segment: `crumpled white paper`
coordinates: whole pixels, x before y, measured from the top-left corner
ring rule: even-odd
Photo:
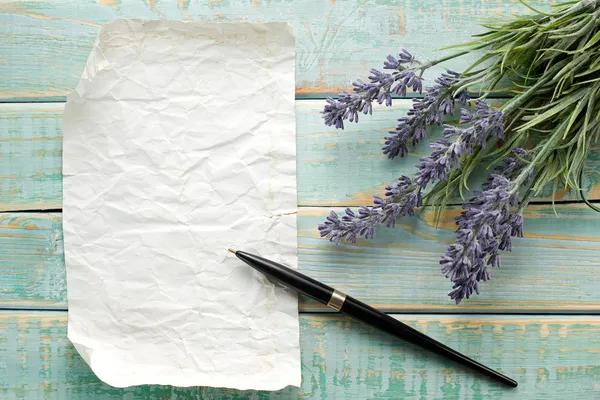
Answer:
[[[121,20],[104,25],[77,87],[68,97],[64,117],[64,231],[69,311],[68,337],[101,381],[117,387],[146,384],[274,390],[300,383],[299,327],[296,295],[277,287],[226,251],[231,247],[297,266],[294,89],[295,40],[288,24],[215,23]]]

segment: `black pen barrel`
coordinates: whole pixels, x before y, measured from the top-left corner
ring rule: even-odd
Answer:
[[[234,252],[238,258],[265,275],[287,287],[313,298],[355,319],[396,337],[409,341],[414,344],[473,369],[512,387],[517,387],[517,382],[510,378],[468,357],[382,312],[362,302],[335,290],[320,282],[289,268],[270,260],[242,251]]]
[[[241,251],[235,251],[237,257],[258,271],[266,275],[271,279],[279,283],[296,291],[309,296],[325,304],[329,301],[334,291],[334,289],[318,281],[289,268],[270,260],[248,253]]]
[[[452,360],[502,382],[513,387],[517,387],[517,382],[510,378],[470,358],[424,334],[415,329],[372,307],[346,294],[346,298],[340,311],[364,323],[393,336],[409,341],[418,346],[433,352],[439,355]]]

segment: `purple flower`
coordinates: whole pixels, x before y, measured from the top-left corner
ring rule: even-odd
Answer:
[[[485,102],[477,100],[477,111],[473,114],[462,108],[460,123],[469,125],[465,129],[451,125],[444,125],[444,139],[439,140],[430,145],[433,150],[430,156],[421,159],[421,163],[416,166],[419,170],[415,176],[415,182],[424,189],[430,182],[445,181],[448,177],[449,172],[460,164],[460,159],[463,154],[471,154],[475,146],[485,147],[486,139],[488,134],[493,136],[498,135],[503,128],[496,125],[502,124],[503,116],[501,112],[490,110]],[[448,138],[455,138],[452,142]]]
[[[460,124],[468,124],[473,130],[471,136],[471,140],[468,144],[469,149],[476,146],[486,147],[486,138],[489,137],[504,138],[504,133],[503,122],[504,116],[502,112],[491,107],[485,101],[477,99],[475,103],[476,107],[474,113],[470,113],[468,110],[462,109],[461,112]]]
[[[401,176],[395,184],[386,187],[385,199],[375,195],[374,207],[382,210],[384,217],[380,223],[386,223],[386,227],[394,227],[397,217],[402,216],[413,216],[415,208],[422,207],[422,200],[421,191],[418,185],[412,180],[405,176]]]
[[[375,234],[375,230],[374,226],[379,223],[383,216],[379,213],[372,210],[366,207],[360,207],[358,216],[347,207],[344,214],[341,219],[333,210],[323,223],[318,226],[321,237],[328,237],[332,242],[339,243],[342,239],[351,243],[356,243],[357,236],[363,236],[367,239],[374,238]]]
[[[504,158],[500,164],[494,169],[505,176],[512,174],[516,171],[520,172],[520,169],[527,163],[527,159],[528,155],[527,151],[521,148],[516,148],[511,151],[512,155]]]
[[[471,154],[475,145],[484,146],[487,134],[497,135],[502,128],[501,124],[503,119],[502,113],[492,109],[485,102],[478,100],[475,112],[471,113],[465,110],[461,111],[461,123],[469,125],[465,128],[448,125],[444,125],[444,138],[431,144],[432,152],[428,157],[422,158],[413,180],[403,175],[395,185],[387,187],[385,197],[375,196],[374,205],[370,207],[360,207],[357,214],[348,209],[341,218],[335,213],[331,214],[325,222],[319,226],[321,236],[328,237],[335,242],[342,240],[354,243],[359,235],[371,239],[375,233],[375,226],[383,222],[389,227],[393,227],[398,216],[414,215],[414,209],[422,206],[421,190],[426,188],[429,183],[446,180],[450,171],[460,165],[460,160],[463,154]],[[400,119],[407,130],[414,119],[421,118],[423,125],[411,125],[418,128],[413,138],[413,144],[425,137],[425,124],[441,122],[441,114],[453,112],[454,100],[445,97],[432,100],[431,93],[438,95],[446,87],[450,86],[459,74],[449,73],[438,79],[438,86],[430,91],[423,101],[417,101],[408,116]],[[405,140],[397,135],[386,139],[386,145],[402,157],[408,150]],[[510,249],[510,233],[504,232],[497,244],[492,240],[489,244],[497,250]],[[498,175],[494,175],[486,185],[502,186],[501,180],[509,181]],[[472,239],[476,250],[474,254],[479,254],[479,238]],[[431,106],[435,102],[438,116],[431,116]],[[463,230],[458,233],[458,244],[468,232]],[[487,191],[489,187],[485,186],[481,196],[492,196]],[[377,79],[383,83],[387,78],[383,75],[378,75]],[[492,257],[492,263],[498,264],[497,257]],[[427,109],[423,108],[424,103],[430,104]],[[483,231],[488,232],[489,224]],[[390,153],[390,159],[395,155]]]
[[[421,159],[421,163],[416,166],[419,170],[415,176],[415,182],[420,185],[423,189],[431,182],[446,180],[450,171],[459,166],[462,155],[472,153],[475,146],[485,147],[486,139],[488,135],[496,136],[503,129],[502,125],[498,128],[497,124],[501,124],[503,120],[502,112],[490,110],[485,102],[477,100],[477,112],[473,114],[462,108],[460,123],[469,125],[465,129],[451,125],[444,125],[444,139],[439,140],[430,145],[433,150],[430,156]],[[452,142],[448,138],[455,138]]]
[[[522,170],[524,168],[528,165],[530,156],[528,152],[521,148],[516,148],[511,151],[511,155],[504,158],[499,165],[495,167],[495,171],[510,179],[516,179]],[[527,178],[523,181],[523,186],[527,187],[533,178],[535,173],[535,169],[530,167]]]
[[[389,55],[384,63],[384,69],[400,69],[402,64],[410,63],[416,60],[413,55],[405,49],[403,49],[399,56],[398,60],[391,55]]]
[[[510,222],[511,230],[511,235],[515,237],[522,237],[524,236],[523,231],[523,216],[520,214],[514,214],[511,218]]]
[[[408,51],[403,50],[398,59],[390,55],[384,64],[384,69],[394,69],[393,73],[387,73],[371,68],[367,83],[361,80],[353,81],[353,94],[346,91],[339,94],[338,101],[329,97],[322,113],[326,125],[344,129],[344,121],[358,122],[358,113],[372,114],[372,103],[376,101],[387,106],[392,106],[392,93],[405,97],[409,87],[416,92],[422,93],[422,82],[420,74],[416,74],[417,70],[422,70],[422,66]],[[413,63],[418,64],[411,68]]]
[[[463,152],[462,146],[459,140],[452,142],[446,139],[441,139],[429,145],[433,150],[430,156],[421,159],[422,163],[416,166],[419,170],[415,176],[415,182],[424,189],[430,182],[447,180],[448,172],[459,165],[459,160]]]
[[[374,196],[374,205],[370,207],[362,206],[358,209],[358,214],[347,208],[344,215],[340,218],[333,210],[323,223],[318,226],[321,237],[328,237],[332,242],[339,243],[342,239],[354,244],[358,236],[370,239],[374,238],[376,225],[384,223],[388,227],[394,227],[396,220],[399,216],[413,216],[415,208],[422,207],[422,200],[420,188],[410,178],[403,176],[393,185],[386,187],[385,197]]]
[[[442,272],[453,284],[453,290],[448,294],[458,304],[465,298],[469,298],[474,292],[479,294],[479,282],[490,280],[488,266],[495,267],[500,267],[499,250],[511,251],[512,247],[511,236],[522,236],[523,219],[521,214],[515,210],[519,205],[519,198],[511,181],[502,176],[493,174],[489,176],[483,187],[483,191],[475,193],[474,197],[463,205],[463,211],[457,219],[456,243],[450,246],[445,255],[441,258]]]
[[[385,145],[382,149],[384,154],[392,159],[398,156],[403,157],[407,153],[409,145],[414,146],[420,141],[426,139],[426,129],[427,125],[440,125],[442,121],[442,115],[453,114],[456,99],[463,105],[467,103],[469,96],[465,93],[461,93],[454,98],[451,97],[451,87],[460,75],[452,71],[448,71],[436,79],[436,85],[427,89],[428,91],[423,99],[413,99],[413,106],[408,112],[406,117],[399,117],[397,127],[393,130],[389,132],[390,136],[385,137]]]

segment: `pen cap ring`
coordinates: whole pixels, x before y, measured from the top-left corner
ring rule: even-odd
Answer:
[[[337,290],[334,290],[328,303],[327,302],[327,306],[339,312],[341,309],[344,303],[346,298],[346,294]]]

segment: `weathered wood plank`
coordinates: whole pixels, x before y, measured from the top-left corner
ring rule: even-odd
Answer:
[[[319,114],[324,101],[297,101],[297,113],[298,201],[301,206],[322,206],[357,205],[371,203],[373,193],[381,193],[385,185],[395,180],[399,175],[413,173],[415,164],[429,149],[424,142],[404,160],[387,160],[380,152],[382,140],[387,130],[393,126],[396,118],[402,115],[409,106],[410,100],[399,100],[393,108],[378,107],[373,116],[365,117],[359,125],[350,123],[345,131],[325,127]],[[58,209],[62,207],[62,117],[63,104],[0,104],[0,210]],[[586,188],[591,199],[600,199],[600,146],[596,146],[589,159],[586,175]],[[577,199],[576,193],[560,192],[557,201]]]
[[[53,209],[62,208],[62,104],[38,104],[32,105],[22,104],[6,105],[0,105],[0,211],[9,210]]]
[[[0,308],[31,307],[47,307],[66,308],[66,281],[62,232],[62,221],[59,214],[16,214],[0,214]]]
[[[317,224],[322,221],[330,208],[301,208],[298,217],[299,262],[300,270],[388,312],[490,312],[596,312],[600,311],[600,233],[597,214],[582,205],[557,205],[557,217],[550,206],[532,206],[527,209],[525,226],[526,238],[514,240],[514,252],[503,255],[503,267],[492,271],[492,280],[482,285],[482,293],[456,307],[446,296],[450,288],[449,282],[440,274],[439,258],[453,238],[452,217],[459,211],[455,208],[447,212],[439,230],[433,226],[431,214],[400,220],[396,229],[381,228],[376,241],[361,241],[358,246],[336,245],[318,237]],[[8,213],[0,215],[0,307],[51,308],[66,309],[66,287],[60,214],[36,214]],[[301,311],[324,311],[328,309],[302,298],[300,305]]]
[[[419,163],[420,158],[430,153],[429,142],[422,142],[403,159],[390,160],[382,154],[381,149],[388,131],[396,126],[396,120],[406,114],[411,104],[411,100],[396,100],[393,107],[376,107],[371,116],[360,116],[360,123],[347,123],[344,131],[324,126],[320,113],[325,101],[305,101],[297,103],[297,168],[299,196],[299,204],[306,206],[354,206],[373,203],[373,194],[383,194],[385,186],[395,181],[401,175],[412,176],[416,170],[415,165]],[[600,199],[600,144],[596,144],[590,154],[586,168],[584,186],[589,199]],[[578,193],[561,191],[555,195],[555,201],[579,199]],[[430,133],[430,139],[434,140],[441,137],[441,129]],[[489,165],[482,165],[480,178],[494,170],[485,170]],[[474,181],[472,188],[478,188],[478,182]],[[538,200],[551,200],[550,196]],[[546,193],[551,196],[551,190]]]
[[[7,399],[36,398],[78,399],[101,398],[157,398],[236,399],[400,399],[405,398],[428,399],[526,399],[533,398],[556,399],[574,398],[591,399],[600,397],[600,316],[547,317],[491,316],[487,315],[467,316],[450,315],[446,316],[401,315],[395,316],[419,330],[512,377],[520,383],[517,389],[508,388],[448,361],[338,315],[300,315],[303,384],[299,389],[289,388],[276,392],[239,391],[213,388],[176,388],[165,386],[140,386],[123,389],[112,388],[98,380],[66,338],[66,312],[0,312],[0,397]]]
[[[288,21],[293,25],[297,38],[297,95],[320,96],[327,93],[337,93],[341,87],[348,87],[352,80],[367,74],[369,68],[379,66],[390,52],[396,53],[403,47],[414,50],[422,59],[433,59],[445,54],[437,49],[469,40],[471,35],[480,31],[477,23],[500,13],[527,12],[525,8],[511,0],[485,1],[444,0],[432,6],[416,0],[398,2],[391,0],[376,1],[326,0],[293,1],[241,0],[192,2],[188,0],[165,2],[146,0],[142,2],[122,2],[118,0],[87,1],[83,0],[1,0],[0,5],[0,34],[3,38],[0,48],[0,98],[11,100],[50,99],[62,99],[76,85],[101,25],[118,18],[127,18],[217,21]],[[448,67],[461,70],[474,58],[466,58],[460,61],[449,62]],[[548,6],[550,0],[536,0],[535,5],[542,8]]]

